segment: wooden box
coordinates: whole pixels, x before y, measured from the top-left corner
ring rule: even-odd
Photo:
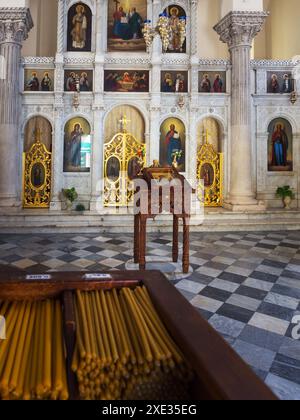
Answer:
[[[33,276],[17,273],[0,273],[0,300],[7,300],[41,299],[53,297],[60,297],[64,310],[64,327],[67,352],[67,370],[70,395],[70,399],[77,399],[77,386],[75,377],[71,371],[71,363],[74,349],[75,337],[75,319],[73,303],[73,292],[77,289],[85,291],[99,289],[106,289],[126,287],[134,287],[144,284],[147,288],[160,317],[171,335],[193,367],[196,374],[196,379],[192,388],[193,400],[276,400],[275,396],[223,339],[200,315],[165,277],[158,271],[122,272],[114,271],[100,274],[86,273],[52,273]]]

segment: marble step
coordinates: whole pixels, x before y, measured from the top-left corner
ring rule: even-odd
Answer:
[[[8,215],[0,214],[0,233],[29,233],[34,232],[47,233],[62,232],[60,233],[77,232],[113,232],[117,233],[122,232],[132,232],[133,228],[133,215],[108,215],[102,216],[96,213],[88,212],[83,215],[75,213],[39,211],[34,212],[30,211],[21,211],[23,212]],[[206,212],[204,220],[200,217],[193,217],[191,221],[191,231],[249,231],[262,230],[266,231],[273,230],[300,230],[300,211],[294,211],[288,212],[280,210],[273,211],[269,211],[262,213],[234,213],[224,210],[210,211]],[[172,228],[172,217],[165,215],[157,218],[155,221],[149,220],[148,227],[149,231],[170,231]]]

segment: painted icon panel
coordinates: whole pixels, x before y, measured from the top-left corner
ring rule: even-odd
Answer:
[[[185,127],[182,121],[177,118],[169,118],[162,123],[160,133],[160,164],[164,166],[171,166],[176,163],[180,172],[185,172],[185,148],[186,136]]]
[[[132,92],[138,93],[143,92],[149,92],[149,71],[139,70],[134,71],[130,70],[129,71],[119,70],[106,70],[104,78],[104,88],[105,92],[121,92],[125,93]]]
[[[72,119],[68,121],[65,127],[64,154],[64,172],[90,172],[91,162],[91,129],[89,124],[84,118],[78,117]]]
[[[187,93],[188,91],[188,72],[186,71],[163,71],[161,74],[161,92],[166,93]]]
[[[146,51],[146,47],[142,31],[144,21],[147,19],[147,0],[109,0],[108,5],[108,51],[127,51],[131,52]]]
[[[267,75],[267,93],[278,94],[284,94],[291,93],[294,89],[294,81],[291,73],[283,72],[268,72]]]
[[[285,119],[281,118],[277,118],[270,123],[268,131],[269,132],[268,147],[268,170],[272,172],[293,171],[293,136],[291,124]]]
[[[92,45],[92,13],[90,9],[86,4],[80,2],[75,4],[69,9],[68,16],[67,51],[82,52],[90,52]]]
[[[187,19],[185,10],[181,7],[173,4],[167,7],[163,12],[169,17],[170,27],[170,37],[169,42],[170,40],[169,47],[166,53],[186,53],[187,50],[186,39],[182,39],[181,35],[180,24],[181,19]]]
[[[199,72],[199,92],[202,93],[226,93],[226,73],[225,71],[221,72],[214,72],[210,71],[208,72]]]
[[[79,86],[80,91],[83,92],[89,92],[93,91],[93,71],[91,70],[75,70],[71,69],[73,70],[67,70],[66,69],[64,79],[65,81],[64,86],[65,84],[65,91],[68,92],[74,92],[77,90],[77,86]]]
[[[29,92],[49,92],[54,90],[54,69],[49,70],[29,69],[25,69],[24,76],[24,91]]]

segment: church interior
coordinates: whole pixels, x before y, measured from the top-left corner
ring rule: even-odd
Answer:
[[[289,8],[276,0],[9,0],[0,0],[0,395],[0,400],[94,400],[103,401],[300,400],[300,92],[299,9],[297,0],[289,0]]]

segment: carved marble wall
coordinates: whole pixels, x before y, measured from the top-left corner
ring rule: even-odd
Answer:
[[[274,196],[278,186],[290,185],[293,189],[296,195],[296,199],[293,204],[293,207],[299,207],[300,191],[299,174],[300,176],[300,104],[299,100],[292,106],[290,99],[290,94],[267,94],[267,82],[268,74],[277,72],[292,73],[295,78],[295,88],[299,91],[299,82],[297,75],[299,63],[291,61],[254,61],[251,63],[253,71],[253,97],[254,115],[252,139],[253,139],[253,152],[256,158],[253,168],[254,179],[256,180],[257,192],[258,199],[264,200],[269,208],[277,208],[281,206],[281,201]],[[293,132],[293,171],[273,172],[268,172],[268,128],[270,123],[277,118],[284,118],[291,124]]]

